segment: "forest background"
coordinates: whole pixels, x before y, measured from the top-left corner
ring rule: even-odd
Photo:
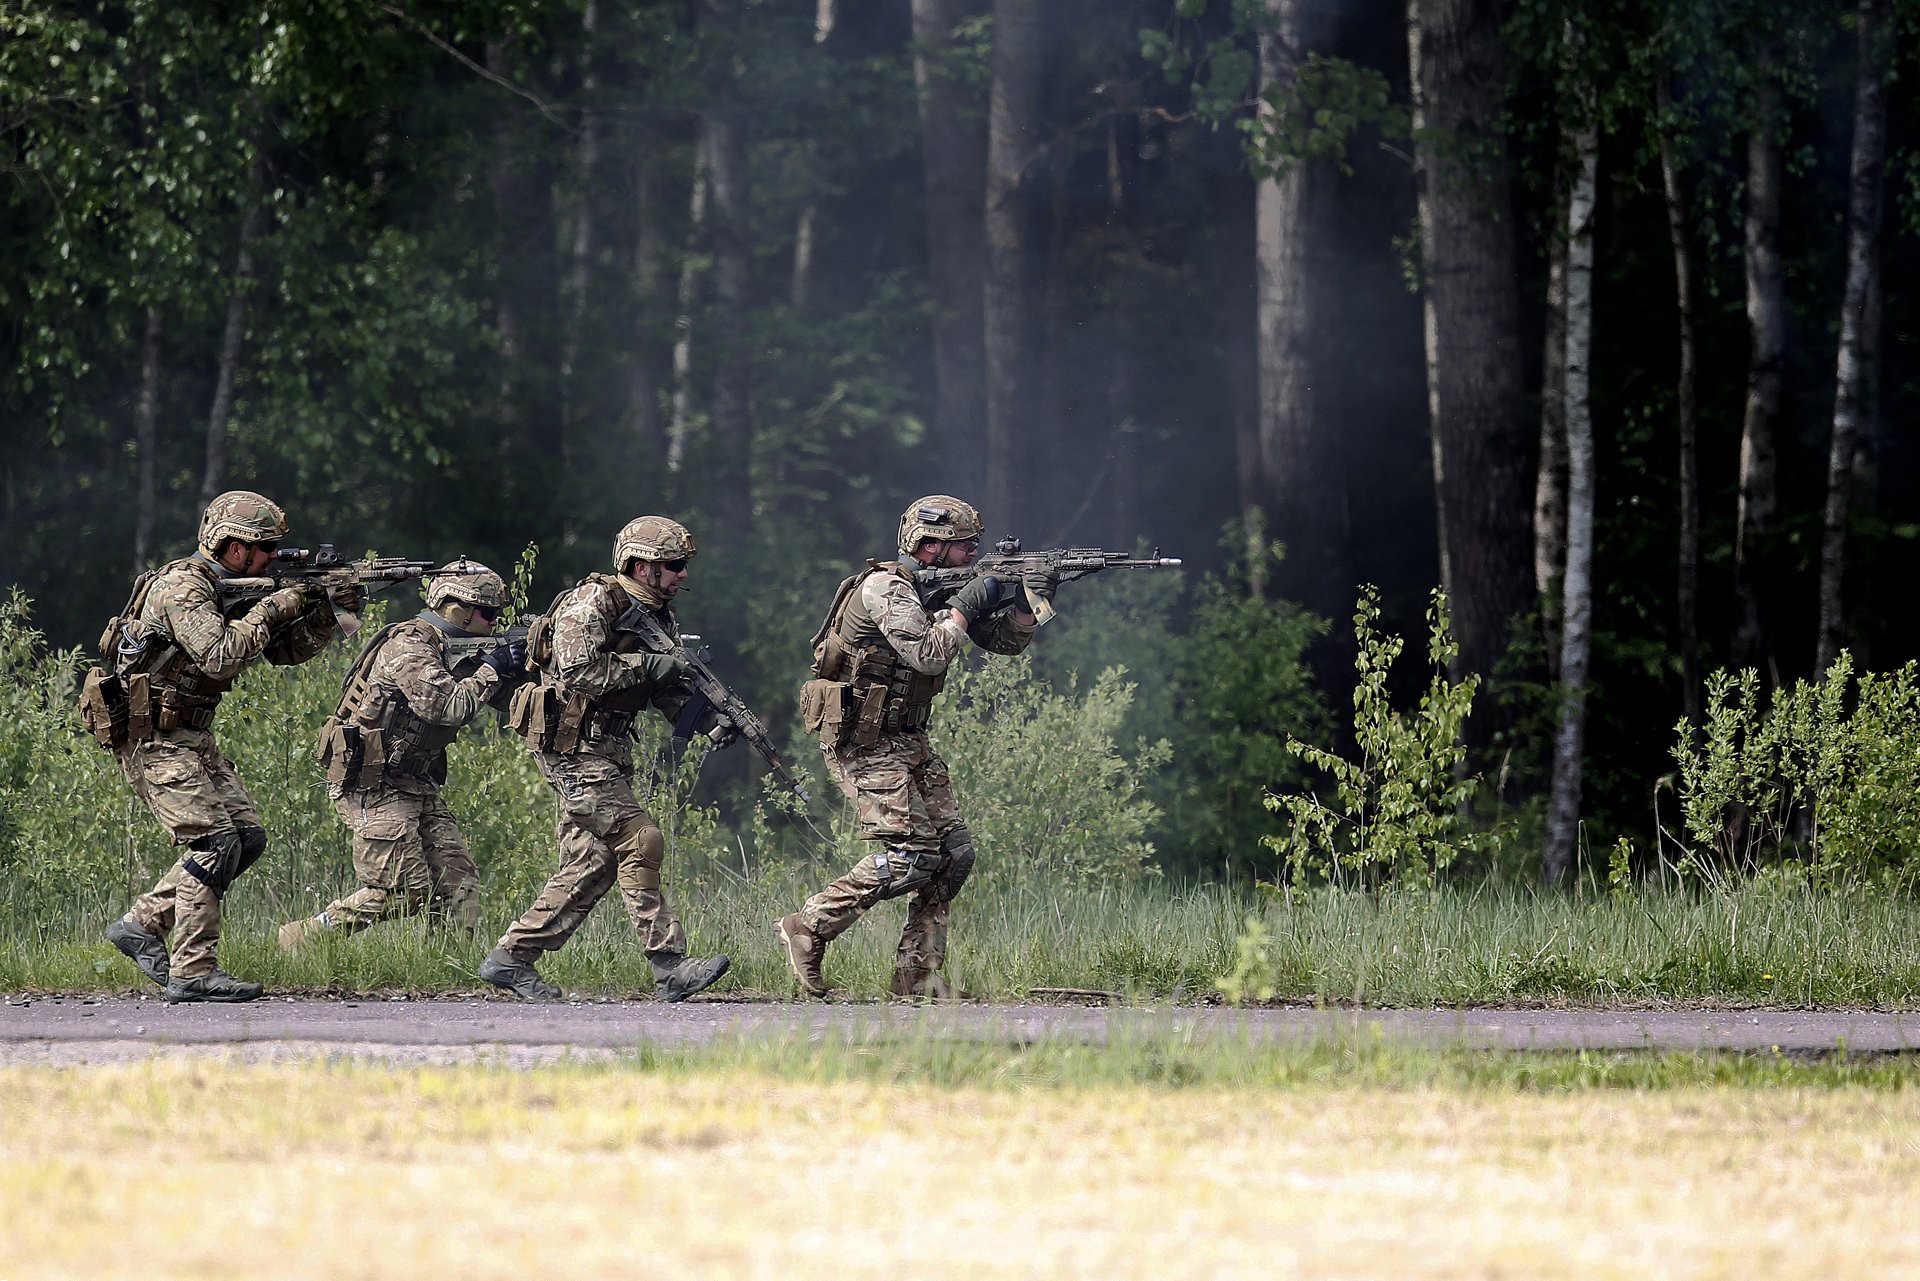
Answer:
[[[1474,828],[1506,832],[1460,864],[1530,877],[1643,872],[1665,858],[1656,826],[1732,865],[1809,852],[1820,768],[1875,782],[1848,803],[1882,814],[1859,859],[1910,871],[1914,746],[1863,768],[1866,755],[1909,742],[1915,609],[1905,584],[1920,526],[1911,292],[1920,212],[1910,3],[1752,0],[1412,0],[756,0],[7,4],[0,4],[0,569],[56,646],[90,645],[136,570],[184,551],[205,497],[241,485],[283,501],[299,544],[513,566],[534,543],[533,606],[605,560],[614,529],[647,510],[683,518],[702,544],[682,618],[787,742],[808,639],[837,579],[890,546],[900,508],[928,491],[977,500],[995,538],[1162,549],[1188,571],[1067,587],[1034,666],[1082,720],[1115,707],[1109,666],[1135,684],[1096,745],[1139,773],[1154,864],[1181,875],[1277,877],[1291,817],[1262,805],[1266,790],[1333,793],[1287,746],[1290,735],[1367,758],[1367,724],[1347,726],[1357,588],[1376,583],[1385,629],[1419,634],[1432,587],[1447,591],[1458,647],[1437,664],[1479,686],[1465,729]],[[1886,682],[1801,689],[1808,734],[1761,728],[1768,690],[1827,672],[1842,647]],[[1725,778],[1673,777],[1679,720],[1723,726]],[[1708,697],[1717,667],[1755,670],[1748,713]],[[1880,717],[1827,760],[1815,752],[1858,707]],[[737,749],[711,778],[740,798],[757,772]],[[1407,662],[1380,689],[1409,703],[1428,674]]]

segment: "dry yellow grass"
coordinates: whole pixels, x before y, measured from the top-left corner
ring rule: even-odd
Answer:
[[[0,1277],[516,1278],[573,1276],[702,1278],[1141,1277],[1908,1277],[1920,1274],[1920,1093],[1846,1088],[1534,1094],[1452,1089],[1252,1092],[1128,1089],[951,1091],[869,1084],[811,1087],[745,1074],[698,1078],[564,1067],[529,1072],[159,1061],[90,1069],[0,1068]]]

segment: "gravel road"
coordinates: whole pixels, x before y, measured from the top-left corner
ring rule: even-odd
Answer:
[[[1312,1009],[1116,1008],[1063,1005],[933,1005],[695,1000],[673,1006],[656,1001],[578,1001],[533,1005],[506,998],[268,998],[250,1004],[168,1006],[156,997],[15,996],[0,1002],[0,1063],[86,1064],[195,1053],[262,1061],[334,1055],[403,1063],[488,1061],[520,1066],[564,1059],[610,1059],[640,1048],[693,1046],[733,1037],[870,1038],[926,1035],[1018,1042],[1062,1037],[1096,1045],[1130,1030],[1187,1030],[1196,1035],[1244,1035],[1296,1043],[1374,1028],[1387,1038],[1426,1045],[1515,1050],[1702,1050],[1888,1053],[1920,1049],[1920,1014],[1861,1011],[1485,1009],[1316,1010]]]

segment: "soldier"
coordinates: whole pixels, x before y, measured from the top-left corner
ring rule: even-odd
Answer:
[[[879,843],[877,851],[775,924],[790,966],[808,995],[826,995],[821,963],[825,947],[881,900],[911,894],[890,988],[895,996],[945,995],[944,964],[950,903],[968,876],[976,854],[951,795],[948,769],[930,743],[925,729],[946,671],[969,641],[990,652],[1012,656],[1027,648],[1037,624],[1031,602],[1051,598],[1059,580],[1053,570],[1035,570],[1017,585],[977,576],[943,604],[914,577],[916,569],[965,567],[977,557],[984,525],[974,507],[948,495],[931,495],[908,507],[898,527],[899,562],[876,562],[842,582],[814,644],[814,678],[802,690],[803,721],[820,739],[829,774],[854,804],[861,838]]]
[[[255,1000],[262,985],[237,979],[218,968],[217,951],[222,899],[235,878],[260,859],[268,841],[253,801],[211,732],[216,706],[241,672],[262,658],[278,665],[296,665],[320,653],[335,632],[334,607],[350,612],[360,608],[360,590],[351,584],[326,592],[301,586],[282,587],[230,620],[220,608],[218,586],[224,578],[261,576],[288,529],[282,509],[256,492],[232,491],[214,498],[201,520],[197,552],[138,580],[128,605],[101,640],[125,700],[126,733],[113,744],[122,775],[184,851],[175,866],[119,920],[106,929],[107,938],[165,990],[168,1002]],[[103,706],[87,709],[90,719],[106,714]],[[171,957],[164,940],[172,933]]]
[[[616,883],[664,999],[678,1002],[710,986],[727,971],[730,957],[688,958],[685,933],[662,891],[663,832],[632,793],[631,731],[637,715],[651,706],[673,721],[691,697],[684,686],[685,662],[675,654],[650,652],[619,621],[635,606],[651,611],[670,638],[679,636],[672,601],[685,582],[696,547],[686,528],[662,516],[644,516],[622,527],[613,546],[616,575],[592,574],[557,599],[529,637],[530,659],[540,676],[515,694],[508,723],[526,737],[542,774],[557,793],[560,868],[483,962],[480,977],[528,999],[555,1000],[561,989],[541,978],[533,963],[538,954],[560,948]]]
[[[415,618],[382,628],[369,641],[343,683],[343,698],[321,732],[319,753],[335,808],[352,833],[354,867],[360,888],[328,905],[319,915],[282,925],[277,939],[289,953],[329,931],[356,932],[381,921],[426,910],[437,918],[472,932],[479,924],[478,874],[455,819],[439,793],[447,774],[446,748],[455,736],[524,667],[525,639],[501,642],[476,658],[450,658],[448,640],[489,635],[508,599],[502,577],[479,563],[459,559],[430,576],[425,609]]]

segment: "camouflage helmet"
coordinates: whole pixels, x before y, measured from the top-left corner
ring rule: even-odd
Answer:
[[[922,540],[960,541],[979,537],[985,528],[979,514],[972,505],[952,496],[936,494],[920,498],[907,508],[900,520],[897,544],[902,555],[910,555],[917,550]]]
[[[629,522],[617,534],[612,552],[615,570],[624,574],[629,561],[636,559],[651,562],[690,559],[698,552],[693,537],[686,527],[664,516],[646,515]]]
[[[269,499],[252,491],[236,490],[220,494],[210,502],[201,519],[198,541],[200,549],[209,556],[217,556],[226,539],[236,539],[248,543],[276,542],[287,534],[288,526],[283,510]]]
[[[470,606],[501,608],[507,604],[507,591],[501,576],[479,562],[462,557],[448,563],[430,575],[426,593],[426,603],[431,610],[448,601]]]

